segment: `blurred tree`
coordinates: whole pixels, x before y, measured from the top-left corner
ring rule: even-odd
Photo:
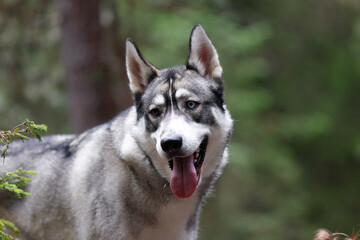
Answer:
[[[122,109],[131,102],[124,69],[124,44],[126,36],[132,37],[146,57],[159,68],[185,63],[188,37],[193,24],[200,23],[206,29],[218,51],[224,71],[226,100],[236,122],[230,146],[231,161],[216,190],[216,198],[210,199],[203,212],[201,223],[200,239],[292,239],[310,239],[317,228],[322,227],[350,233],[353,226],[360,223],[359,187],[360,179],[360,96],[358,92],[360,88],[360,5],[358,0],[278,0],[274,1],[248,0],[195,0],[139,0],[135,1],[103,0],[95,17],[100,20],[101,36],[98,41],[97,52],[92,54],[98,58],[101,79],[105,76],[111,87],[109,93],[115,100],[117,109]],[[47,122],[52,132],[68,132],[64,77],[58,55],[60,39],[55,15],[56,11],[50,0],[26,1],[14,0],[0,2],[0,126],[7,128],[20,118],[28,116],[36,121]],[[80,48],[72,50],[78,52]]]
[[[22,2],[24,1],[0,1],[0,117],[0,128],[2,129],[11,127],[15,121],[16,122],[27,117],[39,122],[46,119],[51,133],[69,131],[69,126],[67,118],[64,77],[60,62],[59,49],[59,33],[56,18],[54,5],[51,1],[43,0]]]
[[[105,61],[102,33],[100,22],[100,17],[99,0],[93,0],[87,1],[81,0],[58,0],[59,10],[60,24],[62,36],[62,48],[63,58],[65,65],[68,90],[70,115],[76,132],[80,133],[89,128],[110,120],[116,113],[116,108],[114,99],[112,95],[108,69],[107,65]]]

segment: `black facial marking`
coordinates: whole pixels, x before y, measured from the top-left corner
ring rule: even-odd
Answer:
[[[173,68],[161,70],[160,74],[148,85],[144,93],[135,96],[136,105],[137,107],[137,119],[139,120],[144,117],[146,130],[149,132],[155,132],[158,128],[161,121],[172,111],[177,115],[184,115],[189,122],[195,122],[210,125],[216,125],[216,120],[212,112],[212,108],[217,108],[224,112],[226,111],[223,106],[224,102],[224,98],[223,94],[224,90],[223,85],[212,80],[203,78],[196,72],[187,70],[185,66],[177,66]],[[176,91],[181,88],[186,89],[198,98],[199,107],[192,109],[186,108],[186,98],[176,99]],[[164,105],[160,107],[161,114],[155,118],[148,114],[150,105],[153,104],[153,99],[159,94],[163,96],[165,101]]]
[[[146,113],[145,115],[145,126],[147,131],[150,132],[155,132],[157,130],[158,126],[159,125],[156,125],[150,120],[148,115]]]
[[[152,73],[148,76],[148,83],[150,84],[157,76],[158,75],[154,72],[150,72]]]
[[[151,80],[152,82],[148,85],[146,89],[143,93],[139,93],[134,95],[135,104],[137,112],[137,121],[138,121],[144,116],[147,114],[147,110],[146,108],[149,104],[149,102],[145,102],[145,99],[149,99],[152,100],[155,95],[155,90],[161,82],[162,81],[155,80]]]
[[[179,72],[174,68],[170,68],[172,69],[168,69],[168,71],[164,72],[164,75],[163,73],[162,77],[167,80],[174,79],[175,79],[176,72],[177,73]]]
[[[200,114],[195,115],[194,117],[194,121],[198,123],[201,123],[210,125],[214,125],[216,122],[214,117],[212,114],[211,108],[212,104],[210,103],[204,103],[203,102],[202,107]]]
[[[157,76],[156,72],[151,72],[151,73],[146,80],[148,81],[145,81],[149,84],[146,86],[150,86],[149,85]],[[134,95],[135,105],[139,105],[137,104],[139,103],[144,92],[139,92],[141,93],[135,93]]]
[[[193,66],[189,64],[187,64],[186,67],[187,70],[192,70],[197,72],[198,74],[198,70]]]
[[[162,85],[166,84],[166,80],[162,79],[162,77],[158,77],[150,83],[147,87],[143,94],[137,96],[137,102],[136,106],[137,112],[137,121],[144,117],[145,123],[145,127],[148,132],[155,132],[158,128],[159,123],[163,117],[166,112],[167,108],[162,107],[159,109],[160,113],[156,118],[150,116],[149,111],[150,106],[153,102],[154,98],[159,94],[164,96],[166,105],[170,100],[165,91],[169,91]]]
[[[224,104],[224,89],[223,85],[219,85],[217,88],[213,88],[212,90],[212,94],[213,93],[215,97],[214,101],[217,105],[222,111],[223,112],[225,112],[225,110],[223,106]]]
[[[137,116],[137,121],[139,121],[145,113],[143,105],[144,105],[143,101],[141,100],[141,96],[140,99],[138,103],[136,104]]]
[[[169,89],[170,87],[169,91],[171,96],[171,98],[167,97],[169,98],[169,103],[171,100],[171,104],[170,102],[169,107],[172,106],[174,107],[172,108],[175,113],[178,113],[180,111],[177,102],[175,95],[174,84],[175,80],[171,78],[168,79],[169,83]]]

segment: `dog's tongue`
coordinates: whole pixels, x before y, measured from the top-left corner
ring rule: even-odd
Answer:
[[[197,176],[195,167],[193,163],[194,158],[192,154],[191,156],[187,157],[177,157],[173,158],[173,169],[171,178],[170,182],[170,186],[172,191],[177,197],[182,198],[187,198],[191,196],[195,190],[197,185]]]

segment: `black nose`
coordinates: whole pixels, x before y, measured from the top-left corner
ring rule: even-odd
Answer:
[[[176,137],[165,138],[161,140],[161,146],[164,152],[168,153],[172,153],[176,152],[180,150],[182,146],[182,137],[178,136],[174,136]]]

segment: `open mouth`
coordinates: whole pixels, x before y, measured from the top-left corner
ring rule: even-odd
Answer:
[[[201,169],[205,156],[207,144],[207,142],[208,140],[206,136],[198,148],[193,154],[194,160],[193,158],[193,163],[196,170],[198,176],[200,176]],[[169,166],[172,171],[173,169],[173,165],[174,163],[172,158],[170,161],[169,159]]]
[[[208,140],[206,136],[197,149],[192,155],[185,157],[175,157],[169,161],[169,166],[172,171],[172,174],[170,182],[170,186],[173,192],[177,197],[182,198],[186,198],[191,196],[195,190],[199,181],[201,172],[201,168],[205,158],[206,151]]]

